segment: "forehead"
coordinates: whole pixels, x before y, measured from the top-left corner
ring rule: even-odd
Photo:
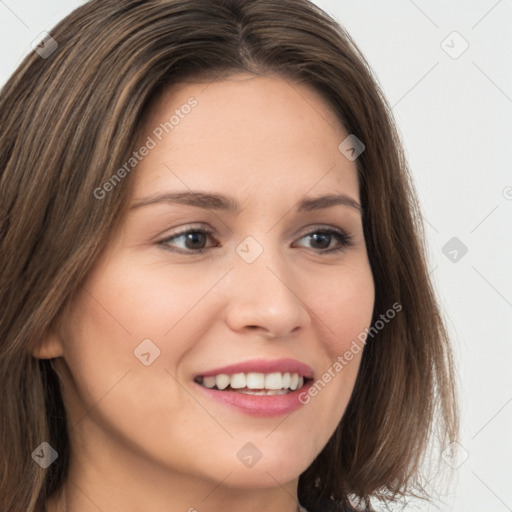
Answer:
[[[170,186],[175,189],[217,189],[225,185],[236,191],[238,186],[270,193],[287,190],[303,195],[314,187],[317,193],[333,192],[332,186],[358,197],[358,186],[356,165],[341,153],[338,147],[348,134],[330,106],[313,88],[276,76],[259,76],[240,74],[221,81],[179,83],[165,90],[153,104],[146,118],[141,145],[151,137],[154,147],[137,167],[136,187],[137,195],[153,193],[160,188]]]

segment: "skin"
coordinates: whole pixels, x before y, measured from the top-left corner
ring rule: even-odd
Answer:
[[[339,205],[317,211],[295,212],[295,205],[301,198],[341,192],[359,203],[359,191],[356,166],[337,149],[348,134],[324,100],[313,89],[272,76],[256,76],[243,73],[214,83],[185,83],[164,92],[149,114],[141,142],[193,96],[199,103],[135,168],[132,204],[163,192],[206,191],[230,195],[240,203],[240,214],[161,202],[128,211],[57,330],[42,342],[36,357],[59,357],[54,364],[61,378],[72,447],[70,475],[61,494],[48,500],[47,511],[189,511],[210,512],[226,510],[295,512],[298,478],[325,445],[341,419],[353,389],[362,353],[358,354],[307,404],[287,416],[254,417],[206,398],[192,381],[196,373],[253,358],[293,358],[312,366],[317,379],[370,323],[374,302],[374,284],[367,255],[360,212],[352,206]],[[317,226],[345,230],[352,238],[353,245],[329,254],[324,249],[340,246],[332,235],[320,246],[310,235],[318,232]],[[167,250],[161,241],[189,227],[212,229],[213,236],[188,245],[184,236],[167,242]],[[134,355],[135,348],[147,337],[158,346],[161,355],[146,367]],[[264,252],[250,265],[235,250],[248,235],[255,239]],[[263,454],[254,467],[246,468],[236,454],[249,441]],[[195,247],[208,249],[200,255]]]

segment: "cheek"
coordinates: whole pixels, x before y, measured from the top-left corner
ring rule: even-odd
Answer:
[[[159,310],[147,304],[140,321],[132,316],[138,305],[159,296],[140,290],[137,304],[132,303],[132,295],[118,295],[119,288],[105,287],[93,287],[81,297],[71,315],[63,336],[65,345],[65,360],[70,373],[64,384],[63,389],[72,424],[84,429],[94,426],[93,432],[106,431],[114,434],[116,438],[141,447],[151,446],[157,439],[164,454],[180,443],[184,443],[184,435],[175,439],[175,433],[171,426],[177,424],[192,436],[197,427],[191,422],[191,411],[199,415],[198,406],[187,394],[182,392],[174,377],[173,369],[188,348],[182,332],[170,346],[168,337],[167,346],[163,344],[162,332],[172,327],[172,315],[168,313],[163,320]],[[91,435],[83,438],[94,443],[95,436]],[[125,309],[132,313],[130,323],[130,315],[123,316]],[[124,302],[113,299],[117,296],[125,298]]]
[[[316,443],[317,451],[322,448],[339,423],[350,399],[358,372],[364,348],[362,333],[370,327],[374,304],[374,281],[369,266],[352,266],[339,273],[339,277],[334,279],[317,280],[316,284],[317,290],[316,294],[309,291],[310,303],[319,335],[320,346],[318,352],[324,355],[318,366],[323,370],[318,374],[309,390],[302,395],[301,400],[304,405],[305,417],[310,420],[309,429],[311,433],[317,432]],[[318,425],[322,425],[323,429],[320,436]],[[323,289],[318,288],[323,283]]]
[[[197,272],[170,271],[168,266],[138,261],[117,255],[114,265],[98,264],[90,275],[66,322],[66,326],[61,335],[64,345],[65,359],[72,376],[67,387],[73,392],[71,407],[93,409],[93,413],[101,414],[114,424],[126,425],[138,423],[130,416],[135,415],[144,422],[153,421],[155,425],[184,413],[180,424],[187,424],[186,412],[197,406],[174,380],[174,370],[194,347],[203,330],[212,324],[205,317],[206,312],[201,301],[219,277],[198,279]],[[83,410],[77,410],[76,415],[84,415]]]
[[[194,309],[211,288],[212,284],[207,278],[199,279],[197,273],[187,272],[175,269],[171,272],[167,266],[119,257],[114,265],[104,268],[98,268],[90,277],[84,288],[88,291],[82,294],[80,301],[75,308],[72,335],[77,335],[83,340],[87,340],[87,347],[81,347],[90,354],[93,345],[102,345],[96,348],[105,356],[110,352],[122,366],[131,366],[135,358],[133,352],[143,340],[150,339],[167,356],[178,359],[191,341],[185,330]]]
[[[332,275],[321,282],[316,282],[316,294],[312,289],[307,293],[312,300],[312,308],[317,318],[316,322],[323,335],[321,339],[324,351],[334,360],[350,348],[353,340],[370,325],[373,312],[375,295],[373,278],[369,265],[361,265],[343,269],[336,275]],[[323,288],[318,287],[323,283]]]

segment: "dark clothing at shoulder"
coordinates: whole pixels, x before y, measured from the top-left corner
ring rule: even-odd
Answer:
[[[323,499],[321,502],[312,507],[306,507],[309,512],[358,512],[357,510],[348,505],[341,505],[331,500],[327,499]]]

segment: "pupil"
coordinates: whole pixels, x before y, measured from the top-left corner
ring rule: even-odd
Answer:
[[[191,249],[195,249],[202,248],[202,246],[200,247],[197,246],[198,239],[199,237],[199,245],[201,245],[201,238],[202,236],[204,239],[204,234],[196,232],[194,233],[190,233],[187,235],[186,242],[187,248]],[[203,244],[205,240],[202,240]],[[191,244],[187,243],[191,241]]]
[[[320,249],[329,247],[330,240],[330,236],[332,235],[326,234],[314,234],[313,237],[313,241],[314,243],[319,241],[319,239],[323,239],[324,242],[326,242],[328,243],[320,244],[322,246],[323,244],[323,247],[315,247]]]

